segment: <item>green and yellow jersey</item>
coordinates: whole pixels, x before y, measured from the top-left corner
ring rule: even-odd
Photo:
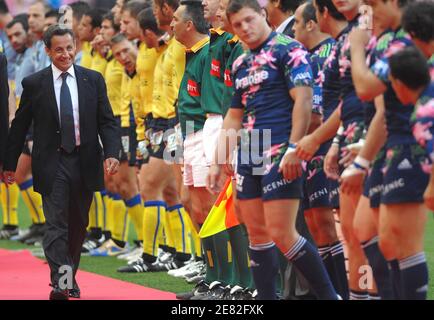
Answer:
[[[186,50],[186,63],[185,72],[182,79],[178,99],[178,114],[182,132],[185,137],[187,130],[187,122],[193,122],[194,127],[194,132],[201,130],[203,128],[206,118],[206,112],[201,106],[201,93],[203,86],[202,80],[209,49],[209,37],[206,36],[191,48]]]

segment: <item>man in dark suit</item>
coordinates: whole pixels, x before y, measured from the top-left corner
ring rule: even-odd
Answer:
[[[7,138],[9,123],[9,108],[8,104],[9,88],[8,83],[7,64],[7,60],[4,54],[0,54],[0,179],[1,181],[3,166],[3,160],[5,155]]]
[[[105,158],[105,169],[110,174],[115,174],[119,166],[120,132],[107,97],[105,83],[100,73],[74,65],[75,51],[75,41],[73,32],[63,26],[54,25],[45,32],[44,39],[46,50],[52,61],[52,65],[22,80],[23,90],[20,106],[12,123],[8,138],[4,169],[5,183],[14,182],[14,173],[27,131],[32,121],[34,126],[34,144],[32,154],[32,168],[34,180],[34,189],[42,195],[44,213],[46,217],[46,232],[43,242],[44,252],[51,270],[51,281],[53,288],[49,299],[68,299],[68,296],[79,297],[80,292],[75,280],[80,258],[80,254],[88,223],[88,214],[92,199],[93,192],[104,188],[103,159]],[[99,141],[99,136],[104,148],[104,154]],[[73,285],[70,280],[73,274]]]

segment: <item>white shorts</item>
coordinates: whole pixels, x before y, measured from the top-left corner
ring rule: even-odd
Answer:
[[[217,114],[208,115],[203,128],[204,149],[206,161],[206,165],[210,166],[214,157],[216,147],[217,147],[218,140],[223,124],[223,119],[222,115]]]
[[[208,174],[209,168],[207,165],[205,156],[203,138],[203,131],[201,130],[187,136],[184,141],[184,167],[183,178],[185,186],[206,187],[206,179]]]

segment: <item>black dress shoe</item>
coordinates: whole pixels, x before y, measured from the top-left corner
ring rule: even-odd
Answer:
[[[50,294],[49,299],[52,300],[68,300],[69,298],[69,290],[67,289],[61,289],[57,286],[54,286]]]

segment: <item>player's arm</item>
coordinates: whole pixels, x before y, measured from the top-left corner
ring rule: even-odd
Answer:
[[[365,47],[369,40],[369,36],[368,31],[356,28],[350,33],[349,37],[351,52],[351,68],[353,81],[358,97],[362,100],[367,101],[372,100],[386,91],[387,87],[369,68],[366,64],[366,56]]]

